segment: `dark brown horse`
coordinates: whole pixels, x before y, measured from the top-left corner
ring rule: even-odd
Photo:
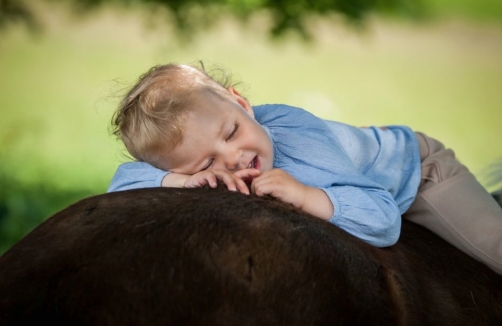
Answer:
[[[54,215],[0,257],[0,325],[38,324],[59,325],[459,325],[502,325],[502,278],[423,228],[405,221],[399,242],[391,248],[379,249],[366,244],[327,222],[319,220],[277,201],[220,190],[200,189],[164,189],[156,188],[104,194],[83,200]]]

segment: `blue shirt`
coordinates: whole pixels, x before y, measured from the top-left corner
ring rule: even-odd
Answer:
[[[420,160],[418,142],[414,133],[410,128],[403,126],[389,126],[384,130],[375,127],[365,128],[358,128],[338,122],[321,119],[302,109],[280,104],[253,106],[255,118],[266,130],[272,142],[274,151],[274,168],[283,169],[304,184],[322,189],[327,194],[334,206],[334,214],[329,221],[359,238],[373,245],[380,247],[390,246],[396,242],[400,234],[401,216],[410,206],[416,195],[420,180]],[[168,173],[143,162],[131,162],[120,165],[107,191],[114,191],[146,187],[161,187],[162,178]]]

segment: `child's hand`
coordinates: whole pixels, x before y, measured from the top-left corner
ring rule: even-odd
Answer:
[[[196,188],[208,185],[212,188],[216,188],[219,181],[223,182],[230,191],[238,191],[244,194],[249,194],[249,189],[244,180],[253,178],[259,175],[260,171],[256,169],[246,169],[235,172],[237,173],[221,170],[205,170],[189,176],[185,181],[183,187],[188,188]]]
[[[269,195],[283,201],[291,204],[300,209],[317,217],[328,220],[332,217],[334,210],[333,205],[327,195],[323,190],[305,185],[298,181],[286,172],[280,169],[273,169],[264,172],[259,176],[254,178],[251,185],[251,192],[258,196]]]
[[[300,208],[304,207],[305,198],[307,190],[307,186],[298,181],[286,172],[280,169],[274,169],[263,172],[260,176],[253,179],[251,186],[251,190],[255,195],[260,196],[269,195]]]

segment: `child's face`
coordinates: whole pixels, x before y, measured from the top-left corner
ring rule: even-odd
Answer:
[[[234,100],[220,98],[208,92],[196,95],[195,108],[187,118],[185,124],[183,140],[169,154],[166,161],[168,170],[172,172],[192,175],[203,170],[227,170],[231,172],[249,168],[254,168],[264,172],[273,168],[273,150],[271,141],[263,127],[255,120],[253,110],[249,103],[230,86],[228,90]]]

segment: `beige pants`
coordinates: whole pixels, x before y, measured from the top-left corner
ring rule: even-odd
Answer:
[[[416,199],[410,208],[403,217],[427,228],[472,257],[488,266],[498,274],[502,274],[502,209],[492,197],[481,185],[465,166],[455,159],[454,151],[445,148],[443,144],[421,133],[416,133],[419,142],[422,165],[422,178]]]

